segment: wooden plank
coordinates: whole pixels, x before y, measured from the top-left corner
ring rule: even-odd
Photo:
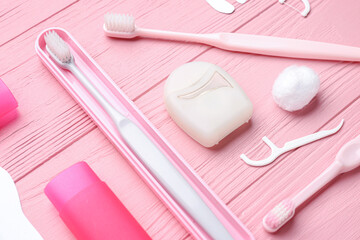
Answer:
[[[263,178],[273,184],[274,178],[269,177],[278,174],[277,166],[286,161],[283,157],[270,167],[254,170],[244,165],[238,158],[241,152],[248,152],[258,144],[259,148],[259,158],[266,154],[265,147],[259,143],[264,133],[277,143],[300,136],[305,132],[312,132],[332,124],[327,122],[348,106],[359,96],[354,89],[360,89],[355,77],[359,75],[358,64],[350,64],[279,59],[231,53],[196,45],[141,40],[125,42],[103,38],[100,28],[97,24],[104,9],[88,15],[80,14],[79,6],[94,9],[102,4],[79,2],[74,9],[70,8],[58,14],[6,45],[7,52],[25,48],[24,52],[19,51],[19,56],[8,55],[9,62],[15,63],[28,57],[29,61],[19,65],[16,69],[0,66],[0,72],[4,72],[10,86],[21,99],[23,117],[1,132],[0,157],[16,154],[20,156],[15,158],[7,157],[7,167],[16,179],[26,214],[34,224],[47,239],[72,239],[71,235],[62,224],[55,211],[42,192],[46,183],[55,173],[80,160],[87,160],[100,176],[106,180],[133,214],[155,239],[179,239],[189,237],[186,233],[119,156],[91,123],[39,63],[27,44],[35,34],[46,26],[59,23],[72,32],[79,41],[116,81],[160,130],[239,217],[261,238],[281,238],[282,235],[269,236],[264,234],[259,223],[260,215],[272,207],[261,196],[257,202],[247,195],[254,192],[265,193],[253,186]],[[240,130],[216,149],[205,149],[194,142],[180,130],[168,117],[162,103],[162,92],[163,82],[169,72],[181,64],[192,60],[211,61],[225,68],[243,87],[254,103],[256,112],[250,126]],[[170,14],[168,9],[185,9],[182,18],[194,15],[195,5],[205,9],[205,0],[194,4],[190,10],[183,1],[159,4],[148,13],[150,3],[142,7],[144,23],[156,26],[198,31],[232,29],[236,31],[331,41],[356,45],[359,40],[358,33],[352,38],[342,36],[350,35],[351,25],[344,29],[341,24],[355,24],[357,4],[353,4],[346,20],[340,20],[337,26],[321,19],[337,7],[332,3],[314,1],[315,14],[305,20],[295,13],[275,2],[264,6],[265,1],[252,1],[243,8],[255,17],[247,15],[229,15],[230,22],[224,21],[224,16],[216,13],[209,13],[199,14],[203,28],[193,24],[195,17],[180,22],[176,14]],[[288,114],[277,108],[271,101],[270,90],[276,75],[289,64],[306,64],[318,71],[322,80],[322,87],[318,99],[307,111],[296,114]],[[133,4],[128,1],[115,6],[124,7],[124,11],[130,10]],[[308,237],[312,231],[302,235],[294,229],[292,236]],[[356,238],[357,232],[345,231],[346,237]],[[357,217],[349,221],[349,226],[355,226]],[[84,35],[84,26],[88,26],[89,36]],[[297,179],[295,173],[291,172],[288,179]],[[164,13],[168,22],[160,23]],[[208,19],[215,15],[216,25]],[[327,229],[320,228],[318,235],[324,233]],[[128,192],[128,186],[135,186],[132,192]],[[32,97],[34,92],[41,93],[36,98]],[[28,137],[26,143],[21,141],[24,136]],[[238,30],[240,20],[244,26]],[[116,50],[125,55],[115,55]],[[332,217],[331,224],[338,223]],[[35,138],[35,143],[26,147]],[[53,136],[65,132],[59,137]],[[300,158],[294,156],[294,162]],[[30,71],[31,66],[37,66]]]
[[[26,0],[18,0],[16,1],[2,1],[0,5],[0,30],[3,34],[0,35],[0,46],[1,46],[15,38],[19,36],[24,32],[28,30],[43,21],[61,11],[65,9],[78,1],[79,0],[66,0],[60,1],[52,0],[48,1],[44,0],[34,0],[30,1]],[[46,6],[44,9],[44,4]]]
[[[82,36],[90,46],[85,44],[90,53],[98,59],[108,48],[99,43],[98,39],[110,40],[101,36],[98,23],[104,12],[94,11],[92,15],[94,19],[89,20],[88,16],[84,17],[79,13],[81,8],[98,9],[102,3],[93,3],[89,5],[82,2],[41,23],[19,37],[4,45],[1,50],[7,54],[0,56],[8,64],[0,66],[3,77],[8,85],[13,91],[20,103],[21,117],[2,131],[1,138],[1,155],[2,163],[17,181],[25,212],[34,224],[48,240],[58,236],[62,239],[71,238],[71,234],[67,231],[42,193],[44,184],[38,186],[39,181],[29,182],[26,174],[39,166],[46,172],[50,171],[47,182],[61,167],[50,167],[51,171],[47,170],[47,165],[42,165],[48,160],[56,156],[63,150],[75,143],[79,138],[92,130],[93,125],[83,113],[79,115],[79,109],[43,66],[39,62],[33,51],[33,42],[36,35],[46,27],[55,25],[64,27],[74,34],[79,41],[83,42]],[[187,238],[188,234],[184,230],[157,199],[151,200],[146,193],[148,203],[155,206],[151,212],[155,219],[146,217],[152,235],[159,239],[175,235],[174,239]],[[95,29],[89,35],[94,34],[99,39],[89,38],[79,32],[89,25],[97,27],[90,27],[86,30]],[[38,191],[29,195],[22,187],[21,182],[28,188]],[[60,228],[52,229],[52,223],[49,219],[49,212],[56,220],[54,224]],[[198,51],[205,47],[184,44],[182,48],[189,48],[193,47]],[[207,22],[205,27],[214,25],[207,18],[202,19]],[[111,2],[105,7],[111,9],[115,3]],[[169,57],[165,55],[160,59],[159,65],[163,64],[162,59]],[[153,52],[159,52],[152,42]],[[148,76],[144,75],[143,81],[148,83]],[[40,208],[43,214],[32,210]],[[189,51],[186,59],[193,56]],[[148,73],[153,71],[148,68],[144,68]],[[72,155],[76,153],[79,150],[72,150]],[[179,44],[170,43],[176,48]],[[163,51],[171,51],[172,48],[168,48]],[[131,86],[138,90],[140,86]],[[61,158],[61,163],[68,163]],[[38,176],[36,172],[30,176]],[[9,54],[16,51],[17,55]],[[136,209],[142,210],[141,215],[143,210],[137,206]],[[181,2],[183,8],[187,7]],[[44,209],[43,204],[48,204]],[[84,23],[78,25],[78,21]],[[169,44],[165,42],[157,44]],[[143,66],[148,65],[144,61]],[[220,17],[212,20],[217,21]],[[172,229],[170,234],[168,228]],[[145,5],[144,9],[149,10]],[[213,11],[207,7],[208,11]],[[125,46],[125,50],[129,47]]]

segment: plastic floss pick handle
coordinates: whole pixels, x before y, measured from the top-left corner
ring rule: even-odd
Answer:
[[[308,0],[302,0],[302,1],[304,5],[304,9],[305,10],[301,11],[286,3],[284,2],[287,0],[280,0],[279,1],[281,4],[285,4],[291,8],[298,12],[304,17],[306,17],[309,13],[311,9],[311,8],[310,4]]]
[[[243,161],[249,165],[254,166],[264,166],[269,164],[276,160],[276,158],[285,153],[289,151],[297,148],[326,137],[334,134],[338,132],[341,128],[343,126],[344,120],[342,120],[340,124],[335,128],[330,130],[326,130],[322,131],[293,140],[285,143],[283,147],[281,148],[278,147],[273,143],[265,136],[264,135],[263,140],[271,149],[271,154],[268,158],[261,160],[256,161],[249,159],[244,153],[240,156]]]
[[[235,7],[231,4],[225,0],[206,0],[210,6],[211,6],[216,10],[219,12],[223,13],[228,14],[232,13],[235,9]]]

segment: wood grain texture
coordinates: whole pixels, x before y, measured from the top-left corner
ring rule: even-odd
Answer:
[[[53,16],[74,4],[78,0],[66,0],[60,1],[52,0],[48,1],[42,0],[34,0],[30,1],[22,0],[17,1],[1,1],[0,8],[0,29],[2,33],[0,37],[0,46],[1,46],[17,37],[43,21]]]
[[[10,79],[6,82],[20,102],[25,102],[20,106],[22,115],[27,116],[19,119],[18,126],[26,132],[31,132],[31,137],[43,131],[37,127],[47,123],[49,128],[54,130],[53,126],[58,125],[57,121],[64,123],[64,128],[69,128],[73,123],[63,121],[62,117],[69,118],[76,121],[77,116],[72,116],[68,110],[76,106],[69,96],[62,98],[56,97],[65,92],[41,64],[33,49],[34,39],[39,32],[50,26],[60,26],[73,33],[77,40],[87,49],[94,49],[89,52],[129,96],[134,99],[149,90],[148,84],[156,86],[157,82],[163,80],[166,76],[162,67],[171,56],[170,55],[174,48],[179,48],[176,60],[170,67],[174,68],[175,64],[179,65],[185,61],[189,61],[195,55],[199,54],[199,48],[210,48],[199,45],[182,44],[154,41],[149,49],[146,59],[142,59],[144,48],[139,48],[130,41],[125,44],[121,41],[105,38],[102,33],[102,21],[104,13],[117,7],[118,2],[111,1],[107,2],[78,2],[74,6],[63,11],[26,32],[3,47],[5,54],[1,56],[2,60],[14,65],[15,67],[5,69],[6,65],[0,71],[4,79]],[[157,12],[164,12],[164,9],[186,7],[184,2],[175,3],[171,1],[172,6],[165,1],[150,5],[154,8],[154,16],[158,16]],[[24,149],[18,140],[22,138],[22,132],[17,132],[19,137],[10,138],[16,143],[6,142],[12,145],[17,149]],[[154,45],[162,46],[169,44],[170,48],[163,49],[165,55],[160,58],[154,55],[160,51]],[[115,58],[105,60],[111,63],[110,65],[102,61],[102,56],[109,56],[109,54]],[[94,126],[89,122],[83,126],[87,128],[86,132]],[[26,127],[31,121],[37,123],[34,128]],[[116,45],[122,48],[118,50],[123,54],[110,54],[116,51]],[[42,155],[43,159],[39,164],[49,158],[53,152],[48,155]],[[139,8],[142,14],[146,14],[149,8]],[[56,149],[51,146],[41,145],[39,151],[45,147],[49,149]],[[90,9],[84,16],[80,13],[82,9]],[[39,92],[37,98],[31,98],[33,92]],[[14,153],[7,150],[0,153],[13,155]],[[14,51],[19,52],[20,57],[9,53]],[[184,54],[185,59],[179,59],[179,52]],[[138,56],[138,63],[133,59],[128,58],[134,56]],[[38,113],[43,111],[49,112],[45,116]],[[210,22],[204,22],[204,26],[211,26]],[[155,23],[160,20],[156,18],[150,21]],[[128,1],[121,5],[126,9]],[[156,64],[149,68],[149,62]],[[77,140],[70,136],[64,138]],[[19,165],[29,160],[24,159]],[[81,117],[87,118],[84,112]],[[189,47],[191,51],[183,51]],[[38,91],[38,89],[46,89],[46,91]],[[7,145],[3,145],[4,149],[8,149]],[[115,66],[114,70],[107,67]],[[22,94],[17,94],[19,88]],[[23,92],[24,85],[28,86]],[[39,71],[32,71],[37,67]],[[211,9],[204,8],[212,13]],[[160,68],[162,71],[153,71]],[[170,20],[170,15],[165,17]],[[13,132],[9,128],[8,133]],[[179,26],[183,25],[177,21]],[[162,73],[161,77],[156,75]],[[22,100],[23,96],[27,101]],[[97,36],[91,38],[87,36]],[[138,71],[142,75],[137,75]],[[74,134],[70,130],[69,134]],[[17,163],[13,163],[15,168]],[[2,136],[6,137],[6,133]]]
[[[79,161],[87,161],[99,176],[106,181],[129,210],[154,239],[191,239],[189,235],[140,179],[121,156],[42,65],[34,52],[34,42],[38,33],[48,27],[59,26],[69,31],[146,115],[197,172],[254,234],[257,239],[358,239],[360,232],[357,226],[360,216],[358,198],[360,191],[356,172],[340,178],[299,211],[292,222],[277,234],[269,235],[262,229],[261,218],[278,202],[305,186],[330,164],[341,145],[359,134],[359,111],[360,69],[358,63],[347,63],[276,58],[228,52],[202,45],[142,39],[130,41],[115,40],[104,37],[101,28],[104,13],[111,11],[133,14],[139,26],[153,28],[202,33],[223,31],[270,35],[324,41],[359,46],[360,34],[353,30],[358,28],[360,4],[351,0],[344,0],[341,10],[335,1],[328,2],[317,0],[311,1],[312,13],[305,19],[295,12],[275,1],[253,0],[244,5],[236,4],[237,10],[232,15],[222,15],[210,8],[204,0],[190,1],[127,1],[58,1],[33,16],[30,9],[41,9],[45,2],[38,0],[30,2],[23,0],[6,3],[0,7],[0,27],[8,34],[0,36],[0,75],[11,89],[19,102],[20,117],[5,128],[0,130],[0,165],[10,172],[17,184],[25,214],[46,239],[74,239],[43,192],[44,187],[55,174]],[[182,64],[191,61],[207,61],[219,65],[231,74],[243,88],[253,102],[255,111],[251,123],[237,130],[215,148],[205,149],[191,139],[169,118],[163,103],[163,85],[168,74]],[[296,113],[288,113],[277,108],[271,99],[271,88],[274,80],[281,70],[292,64],[306,65],[318,72],[321,80],[320,93],[306,110]],[[260,140],[265,134],[278,145],[295,138],[337,125],[341,118],[345,118],[345,125],[338,135],[325,139],[282,156],[273,164],[263,168],[252,168],[241,162],[239,155],[244,152],[255,159],[264,157],[269,151]]]

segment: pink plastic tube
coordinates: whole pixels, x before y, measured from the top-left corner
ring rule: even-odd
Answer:
[[[2,80],[0,78],[0,127],[4,126],[6,124],[17,116],[17,112],[16,109],[18,105],[17,101],[16,100],[11,92]]]
[[[146,240],[151,239],[135,219],[106,184],[100,180],[88,165],[84,162],[79,162],[57,175],[45,188],[45,193],[50,200],[59,212],[61,218],[78,240],[111,240],[115,239],[120,240]]]

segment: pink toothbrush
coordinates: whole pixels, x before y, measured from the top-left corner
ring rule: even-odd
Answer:
[[[326,60],[349,61],[360,61],[360,48],[336,44],[304,40],[266,36],[232,33],[195,34],[175,32],[139,28],[135,26],[135,22],[133,17],[128,15],[116,14],[107,13],[105,16],[104,30],[107,36],[118,38],[131,38],[140,37],[180,41],[200,43],[231,51],[283,57]]]
[[[298,207],[323,187],[336,177],[341,174],[352,170],[360,166],[360,135],[358,137],[352,140],[343,146],[338,153],[334,162],[318,177],[311,183],[291,199],[284,200],[274,208],[264,217],[263,221],[263,225],[266,230],[270,232],[274,232],[279,229],[294,216],[296,207]]]

